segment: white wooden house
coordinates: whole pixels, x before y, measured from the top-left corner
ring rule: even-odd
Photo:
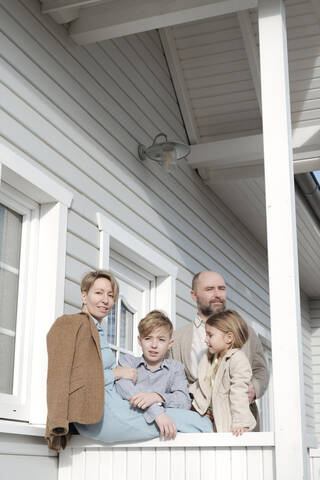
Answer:
[[[163,0],[0,0],[0,98],[1,102],[0,183],[0,471],[2,480],[71,480],[134,479],[295,480],[320,478],[320,385],[320,256],[319,189],[314,182],[312,200],[303,182],[314,181],[308,172],[320,169],[320,5],[318,0]],[[236,438],[229,434],[179,434],[176,441],[107,446],[76,437],[59,457],[48,450],[43,438],[46,415],[46,334],[57,315],[80,310],[79,281],[84,272],[109,265],[120,281],[121,295],[113,321],[129,320],[121,335],[111,338],[115,348],[136,351],[135,326],[140,316],[154,306],[168,311],[178,329],[192,319],[196,311],[189,295],[191,280],[195,272],[210,268],[223,274],[228,286],[228,306],[239,310],[260,336],[273,371],[269,391],[260,403],[264,431]],[[150,145],[159,131],[192,145],[191,155],[170,172],[148,160],[141,162],[137,152],[139,144]],[[294,194],[294,173],[302,175]]]

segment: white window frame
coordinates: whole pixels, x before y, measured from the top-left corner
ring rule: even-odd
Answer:
[[[176,299],[176,280],[178,271],[178,267],[166,257],[132,233],[122,225],[98,211],[97,216],[97,222],[100,235],[99,268],[109,269],[110,248],[125,257],[152,274],[156,277],[154,308],[161,310],[166,312],[175,327]]]
[[[14,203],[14,196],[21,196],[25,202],[29,201],[31,215],[28,245],[28,264],[24,267],[25,273],[19,284],[19,305],[22,303],[17,320],[17,329],[24,329],[25,335],[17,335],[20,339],[17,345],[17,358],[26,364],[22,375],[19,379],[21,386],[18,398],[13,395],[8,399],[4,411],[9,407],[11,411],[4,417],[13,420],[25,420],[33,424],[44,424],[46,420],[46,375],[47,367],[46,334],[56,317],[63,314],[67,223],[67,213],[72,201],[73,194],[62,185],[33,164],[26,154],[17,149],[10,143],[2,139],[0,145],[0,190]]]

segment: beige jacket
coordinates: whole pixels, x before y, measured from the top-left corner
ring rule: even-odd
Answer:
[[[269,374],[261,343],[253,329],[249,326],[249,336],[248,340],[242,348],[242,350],[246,355],[252,368],[252,381],[256,394],[256,398],[259,398],[263,395],[267,388],[269,380]],[[190,324],[174,332],[173,337],[175,342],[169,352],[168,357],[179,361],[184,364],[186,374],[189,385],[193,383],[197,380],[192,374],[190,368],[191,359],[190,354],[192,345],[193,329],[193,323]]]
[[[213,389],[210,381],[212,370],[212,358],[205,353],[200,362],[198,372],[198,380],[188,388],[193,397],[192,405],[202,416],[211,405],[213,414],[215,426],[217,432],[228,432],[233,428],[247,427],[251,431],[256,427],[256,421],[249,407],[248,395],[247,393],[252,374],[249,362],[245,354],[240,349],[232,349],[224,356],[219,367],[214,380]]]
[[[50,448],[58,451],[65,446],[69,437],[69,423],[76,422],[86,424],[97,423],[102,417],[104,406],[104,376],[99,336],[97,329],[92,319],[85,312],[72,315],[65,315],[57,319],[51,328],[47,336],[48,362],[47,391],[47,401],[48,411],[46,431],[46,437]]]

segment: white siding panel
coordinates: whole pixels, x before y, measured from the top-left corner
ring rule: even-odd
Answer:
[[[319,443],[320,439],[320,373],[320,299],[315,299],[310,301],[310,316],[312,329],[311,330],[312,335],[311,340],[312,360],[313,382],[313,397],[314,401],[315,421],[315,431]]]
[[[98,252],[98,234],[95,215],[98,210],[110,215],[138,236],[175,261],[179,267],[178,282],[177,316],[181,324],[194,316],[194,306],[190,300],[189,293],[192,275],[202,269],[215,268],[225,275],[229,288],[230,305],[235,305],[250,321],[262,326],[268,325],[268,288],[265,251],[213,192],[203,185],[197,176],[185,163],[171,175],[149,161],[143,164],[137,159],[137,143],[150,143],[158,128],[185,141],[185,134],[163,55],[159,56],[162,50],[156,31],[95,45],[85,48],[74,45],[63,28],[39,13],[39,4],[36,0],[24,4],[14,0],[1,7],[0,23],[4,32],[0,44],[2,59],[0,65],[2,95],[4,111],[0,131],[9,141],[28,154],[32,163],[67,185],[75,196],[69,215],[65,295],[66,311],[73,312],[79,307],[78,286],[82,273],[97,266]],[[114,459],[113,471],[123,467]]]
[[[93,465],[93,470],[99,469],[105,472],[105,468],[101,469],[101,463],[105,466],[109,463],[108,473],[112,469],[112,475],[99,478],[110,478],[118,480],[134,480],[138,479],[159,480],[207,480],[211,479],[220,480],[273,480],[274,460],[272,447],[190,447],[183,448],[167,447],[155,448],[124,448],[118,447],[114,449],[98,448],[100,455],[97,455],[97,449],[83,449],[85,472],[89,471],[89,466]],[[78,449],[69,448],[61,454],[61,460],[71,473],[73,478],[83,480],[89,478],[97,480],[99,476],[83,477],[78,468]],[[93,458],[97,461],[97,467],[92,464]]]

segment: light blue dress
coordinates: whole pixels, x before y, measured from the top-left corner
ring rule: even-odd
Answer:
[[[75,423],[76,428],[80,434],[86,437],[108,443],[138,441],[151,439],[159,436],[159,430],[155,422],[148,424],[145,420],[143,414],[143,410],[131,407],[128,401],[123,399],[116,391],[114,374],[112,370],[116,367],[115,357],[111,349],[107,347],[105,334],[99,323],[95,321],[99,333],[101,348],[104,370],[105,388],[104,411],[102,418],[99,423],[86,425]],[[174,408],[167,408],[166,411],[175,423],[178,431],[187,433],[212,432],[213,430],[210,420],[206,417],[202,417],[197,413],[193,411]]]

